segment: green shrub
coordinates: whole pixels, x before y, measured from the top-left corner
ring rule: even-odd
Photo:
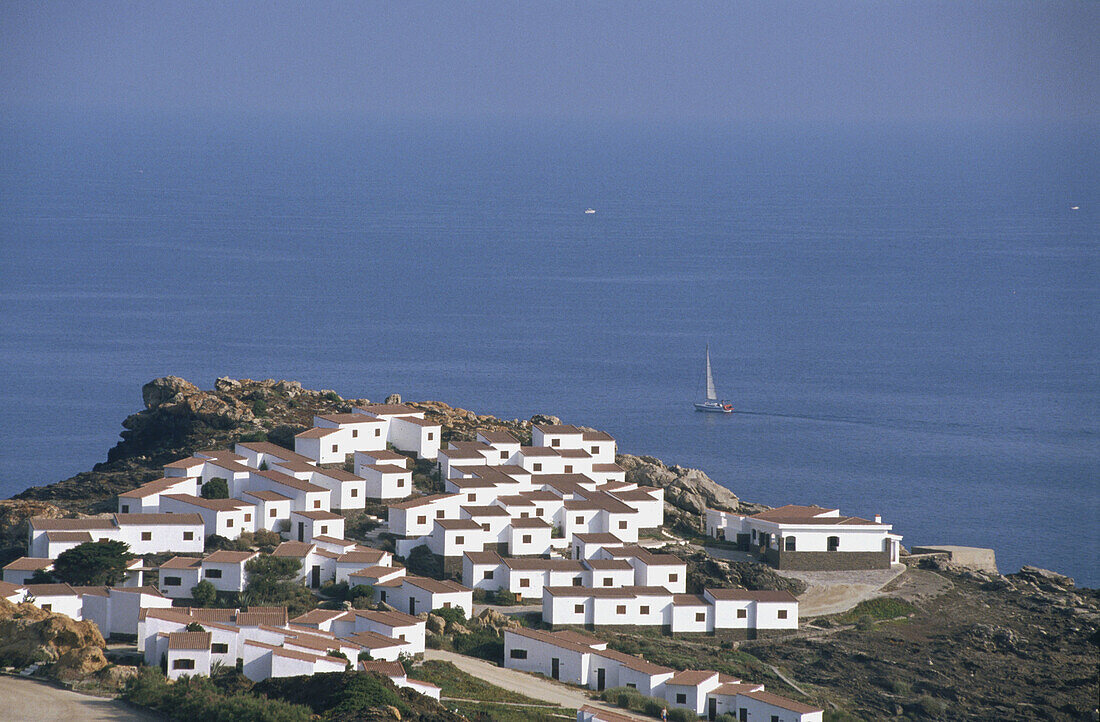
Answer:
[[[268,411],[268,403],[263,399],[255,399],[252,404],[252,411],[255,417],[263,417],[267,415]]]
[[[661,712],[667,707],[663,701],[651,698],[647,698],[644,702],[641,711],[648,715],[660,718]]]
[[[917,700],[917,705],[923,714],[934,717],[943,715],[947,711],[949,704],[944,700],[926,695],[924,695]]]
[[[200,607],[209,607],[214,605],[217,597],[217,591],[214,585],[208,580],[203,580],[191,588],[191,596],[196,605]]]
[[[229,489],[227,479],[219,477],[213,477],[202,486],[200,493],[203,499],[225,499],[229,497]]]
[[[448,627],[453,625],[460,626],[465,624],[467,620],[465,610],[460,607],[450,607],[448,608],[439,608],[431,610],[431,614],[441,617],[447,622]]]
[[[849,623],[858,623],[863,616],[873,620],[884,620],[907,616],[917,611],[917,607],[903,600],[890,597],[880,597],[860,602],[852,609],[838,617],[838,621]]]
[[[54,562],[52,575],[62,582],[77,586],[114,586],[120,583],[126,575],[127,565],[134,556],[126,543],[114,539],[94,542],[85,542],[61,553]]]
[[[700,718],[694,711],[683,708],[674,708],[668,710],[667,719],[670,722],[696,722]]]
[[[503,639],[498,631],[488,628],[481,628],[469,633],[454,634],[452,641],[452,645],[455,651],[461,654],[478,657],[499,664],[503,664],[503,654],[504,648]]]
[[[517,604],[517,598],[515,594],[508,590],[503,588],[498,590],[495,595],[495,602],[497,605],[510,606]]]
[[[439,579],[443,578],[443,562],[442,557],[437,556],[425,545],[420,545],[410,551],[405,562],[407,572],[412,575],[422,576]]]
[[[263,442],[269,440],[265,431],[253,431],[241,435],[238,439],[238,442],[244,443],[253,442]],[[261,464],[260,470],[264,470],[264,464]]]

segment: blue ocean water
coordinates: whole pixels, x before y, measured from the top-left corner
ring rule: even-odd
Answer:
[[[104,459],[126,415],[140,408],[140,385],[157,376],[176,373],[209,389],[215,377],[288,378],[353,397],[434,399],[510,419],[544,412],[611,432],[624,450],[703,469],[744,498],[771,504],[818,503],[863,516],[881,513],[909,543],[956,543],[995,547],[1003,571],[1036,563],[1100,585],[1100,392],[1097,353],[1100,271],[1100,136],[1094,127],[1003,126],[667,127],[561,124],[370,123],[229,118],[133,119],[8,117],[0,130],[0,497],[66,477]],[[691,402],[702,394],[703,348],[709,341],[719,389],[740,411],[729,417],[692,413]]]

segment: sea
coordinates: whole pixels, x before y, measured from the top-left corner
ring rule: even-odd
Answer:
[[[540,413],[611,432],[621,450],[703,470],[743,499],[770,504],[818,504],[868,518],[880,513],[910,545],[953,544],[993,547],[1005,573],[1029,563],[1068,574],[1084,585],[1100,585],[1100,134],[1096,125],[996,123],[630,123],[516,119],[469,120],[221,115],[118,117],[104,113],[4,113],[0,132],[0,498],[67,477],[105,459],[127,415],[142,409],[141,384],[170,373],[211,389],[216,376],[290,379],[352,397],[433,400],[510,419]],[[719,393],[737,409],[730,415],[697,413],[708,343]]]

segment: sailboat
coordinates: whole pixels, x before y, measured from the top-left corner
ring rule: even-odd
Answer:
[[[709,353],[709,344],[707,344],[706,351],[706,401],[702,402],[697,402],[693,405],[697,411],[717,413],[732,413],[733,409],[732,405],[727,401],[718,401],[713,378]]]

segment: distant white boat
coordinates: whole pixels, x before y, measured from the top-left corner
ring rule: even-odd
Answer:
[[[596,210],[592,208],[588,208],[583,212],[586,214],[595,214]]]
[[[1075,205],[1076,206],[1073,206],[1069,209],[1076,211],[1077,209],[1078,211],[1080,207]]]
[[[703,402],[696,402],[694,405],[696,411],[719,413],[732,413],[733,409],[732,404],[728,401],[719,401],[717,395],[712,374],[709,353],[709,343],[706,348],[706,400]]]

